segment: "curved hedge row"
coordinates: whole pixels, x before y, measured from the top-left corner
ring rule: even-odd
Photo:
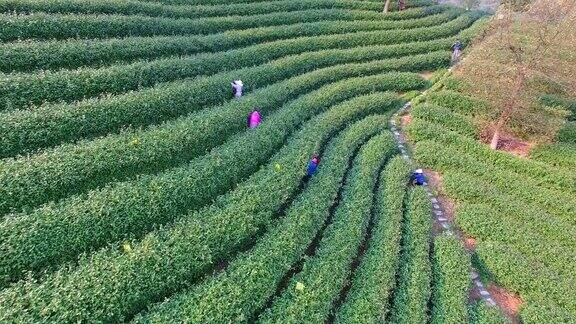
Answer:
[[[544,323],[548,322],[553,323],[569,323],[574,322],[575,316],[558,306],[550,303],[548,300],[540,300],[536,301],[531,301],[522,305],[519,314],[523,323]],[[511,323],[511,321],[505,321],[503,320],[495,323]]]
[[[104,14],[141,15],[156,17],[185,18],[196,18],[218,16],[229,16],[252,15],[276,12],[285,12],[310,9],[318,9],[333,8],[379,11],[383,8],[381,4],[364,1],[348,0],[288,0],[266,1],[255,3],[208,5],[187,6],[179,5],[167,5],[159,3],[128,0],[89,1],[77,0],[46,0],[42,1],[28,0],[5,0],[0,3],[0,12],[25,13],[41,12],[48,13]]]
[[[545,145],[538,147],[534,149],[530,152],[530,158],[550,164],[559,167],[572,169],[576,168],[576,145],[572,144],[564,143],[557,143],[550,145]]]
[[[75,105],[64,104],[43,106],[33,110],[16,111],[0,115],[0,156],[12,155],[37,148],[56,145],[63,142],[106,134],[128,125],[135,127],[157,123],[198,110],[205,105],[221,103],[230,95],[229,81],[240,77],[248,84],[255,87],[274,82],[291,70],[286,70],[287,66],[279,66],[287,61],[279,61],[252,68],[247,68],[230,72],[225,72],[208,77],[174,84],[167,84],[141,91],[99,100],[87,100]],[[405,39],[427,40],[452,34],[456,31],[469,25],[474,21],[475,17],[466,15],[442,26],[399,32],[379,33],[378,40],[386,39],[389,44]],[[364,37],[363,41],[371,42]]]
[[[440,324],[455,324],[466,323],[468,319],[468,309],[469,291],[471,287],[471,282],[469,276],[471,264],[470,256],[459,239],[454,236],[441,235],[434,238],[433,269],[433,275],[432,310],[430,322]]]
[[[390,310],[389,299],[395,284],[395,276],[400,252],[401,226],[403,215],[403,206],[406,193],[406,186],[412,168],[399,156],[390,161],[380,176],[380,187],[378,191],[377,212],[373,233],[363,258],[355,273],[351,286],[345,301],[337,311],[336,318],[336,323],[380,323]]]
[[[334,213],[332,223],[328,225],[323,234],[315,255],[310,258],[306,258],[301,271],[293,276],[288,283],[286,289],[260,317],[259,321],[263,323],[296,323],[303,319],[307,321],[318,323],[325,322],[330,314],[334,302],[338,299],[340,291],[345,284],[353,262],[363,238],[366,234],[368,224],[371,216],[373,200],[378,173],[387,159],[397,150],[393,137],[388,134],[384,134],[373,139],[363,147],[355,161],[350,175],[343,191],[342,197]],[[273,294],[274,288],[269,292]]]
[[[566,249],[576,246],[574,242],[565,242],[555,236],[556,228],[551,228],[545,224],[539,223],[517,214],[511,214],[498,210],[498,204],[483,204],[479,201],[465,202],[458,207],[458,221],[467,234],[478,239],[499,242],[512,246],[527,256],[550,268],[564,278],[570,278],[576,269],[573,261],[576,257],[576,251]],[[531,233],[528,238],[525,233]],[[536,214],[533,218],[540,216]]]
[[[100,186],[113,180],[117,181],[129,179],[138,174],[156,172],[185,162],[202,154],[225,141],[229,137],[245,129],[245,117],[254,107],[258,107],[265,116],[277,110],[286,102],[323,85],[352,76],[359,75],[357,68],[364,74],[400,70],[416,71],[435,68],[449,57],[446,53],[441,52],[418,56],[410,56],[400,59],[393,59],[381,61],[376,64],[341,66],[315,71],[266,87],[246,96],[241,101],[235,101],[216,107],[146,130],[127,131],[95,140],[57,147],[39,154],[0,162],[0,213],[37,206],[42,203],[63,198],[72,193],[79,193]],[[304,63],[303,71],[315,64],[321,64],[325,61],[337,63],[352,57],[346,54],[357,53],[361,57],[362,52],[354,51],[338,51],[331,55],[307,55],[303,57],[316,57],[316,60],[300,60],[301,56],[296,57],[294,61]],[[372,56],[369,51],[363,55]],[[382,51],[383,56],[388,51]]]
[[[47,71],[31,74],[11,74],[0,78],[0,111],[6,109],[17,109],[49,102],[70,102],[104,94],[118,94],[133,90],[141,90],[159,83],[194,77],[201,75],[205,76],[224,71],[259,65],[279,58],[314,50],[343,49],[357,46],[357,42],[346,42],[352,38],[350,34],[310,37],[276,41],[223,52],[184,57],[155,60],[150,62],[139,62],[128,65],[124,64],[95,69],[63,70],[53,72]],[[409,52],[425,51],[448,50],[455,38],[451,38],[404,45]],[[430,16],[425,19],[417,19],[418,27],[442,23],[455,17],[455,13]],[[350,53],[350,61],[360,61],[386,57],[387,49],[380,56],[377,48],[373,48],[370,56],[364,55],[356,59],[351,59],[360,53]],[[378,22],[373,22],[377,28],[389,31],[392,25],[401,28],[413,26],[399,26],[393,23],[389,25]],[[350,50],[361,52],[363,48],[354,48]],[[314,57],[301,59],[314,62]]]
[[[206,205],[216,196],[230,189],[233,185],[253,172],[281,146],[290,132],[302,122],[301,114],[313,115],[338,102],[354,96],[379,90],[398,90],[422,87],[423,81],[418,77],[405,74],[403,81],[398,74],[386,75],[353,79],[331,85],[318,91],[311,93],[292,103],[280,112],[281,116],[275,116],[256,129],[237,136],[203,157],[194,160],[185,166],[152,176],[144,176],[134,181],[115,184],[82,196],[72,197],[56,205],[47,205],[30,213],[7,218],[0,224],[1,250],[4,256],[0,262],[0,272],[6,281],[20,278],[25,270],[37,270],[74,258],[81,252],[93,250],[109,242],[120,240],[129,236],[136,237],[142,235],[157,225],[172,221],[187,211]]]
[[[298,23],[290,25],[273,26],[231,31],[212,35],[194,36],[130,37],[121,39],[48,41],[44,42],[29,41],[4,44],[0,44],[0,71],[26,71],[42,69],[75,68],[88,65],[95,65],[99,66],[122,62],[178,55],[190,55],[205,52],[216,52],[268,41],[306,36],[314,36],[333,33],[348,33],[361,30],[354,29],[354,25],[360,22],[338,20],[325,22]],[[389,14],[390,20],[401,23],[400,19],[412,20],[426,17],[430,15],[444,12],[446,7],[438,6],[433,10],[412,10]],[[371,21],[364,21],[367,25],[373,25]]]
[[[91,15],[34,13],[27,15],[0,14],[0,28],[4,31],[0,36],[0,40],[5,42],[23,39],[63,39],[76,38],[84,39],[118,37],[137,35],[142,36],[171,35],[203,35],[221,32],[229,30],[253,28],[257,27],[324,20],[386,20],[386,16],[372,11],[363,11],[335,9],[312,9],[292,12],[269,13],[249,16],[236,16],[190,19],[183,18],[179,19],[140,16],[136,15],[127,16],[119,15]]]
[[[569,224],[576,225],[576,221],[572,216],[576,211],[576,200],[574,196],[565,190],[551,188],[536,176],[527,175],[516,170],[506,170],[500,165],[481,160],[476,154],[471,153],[457,145],[436,143],[426,140],[416,145],[415,155],[419,161],[439,171],[456,170],[464,170],[469,174],[489,182],[501,191],[505,191],[515,196],[520,200],[535,202],[550,213],[556,218]],[[417,127],[427,127],[435,130],[434,124],[430,123],[420,126],[419,123],[414,122],[409,129],[413,130]],[[563,169],[558,170],[565,173]]]
[[[491,150],[477,140],[471,131],[475,127],[466,119],[486,113],[482,103],[453,91],[442,91],[427,95],[427,101],[448,109],[437,109],[427,104],[417,108],[417,116],[407,128],[411,139],[416,141],[415,152],[418,161],[443,173],[444,192],[457,203],[456,219],[465,233],[476,239],[479,260],[496,283],[519,295],[523,302],[521,313],[522,320],[528,322],[563,322],[576,316],[576,306],[572,287],[574,283],[573,279],[576,239],[576,225],[572,216],[576,211],[576,201],[573,197],[575,178],[565,169],[535,160],[520,159],[510,154]],[[505,322],[501,317],[488,317],[487,322]],[[484,322],[471,312],[471,323]]]
[[[158,301],[182,288],[188,282],[194,281],[220,261],[229,259],[258,233],[260,229],[269,225],[276,212],[297,188],[309,157],[343,125],[367,112],[362,108],[371,101],[372,108],[393,103],[379,101],[378,94],[343,105],[325,116],[319,116],[278,152],[268,165],[253,175],[250,180],[240,185],[232,192],[218,199],[215,204],[184,218],[168,228],[158,230],[149,234],[140,242],[125,243],[122,251],[115,246],[93,255],[76,269],[64,269],[46,278],[40,283],[22,282],[2,291],[0,295],[0,319],[31,321],[39,320],[66,321],[88,320],[119,321],[144,309],[149,302]],[[385,129],[386,116],[368,118],[352,126],[327,149],[325,158],[334,162],[320,168],[318,176],[327,173],[324,178],[314,177],[307,191],[307,195],[323,195],[325,190],[313,190],[326,182],[334,184],[320,187],[327,190],[339,182],[346,167],[346,161],[354,149],[372,135]]]
[[[135,322],[157,322],[169,319],[187,322],[225,322],[231,319],[239,321],[255,321],[255,313],[265,305],[267,300],[273,296],[284,275],[300,258],[319,231],[335,202],[337,195],[338,184],[343,176],[342,167],[348,164],[353,157],[351,150],[347,154],[329,159],[323,159],[321,171],[313,179],[309,186],[287,212],[287,217],[263,237],[251,251],[242,255],[230,264],[228,269],[189,291],[151,309],[149,313],[139,318]],[[391,138],[387,136],[379,136],[363,146],[360,155],[375,150],[383,150],[382,155],[389,154],[394,147],[390,147]],[[360,167],[355,164],[347,181],[347,188]],[[318,184],[324,184],[322,192],[317,191]],[[334,174],[336,170],[340,170],[338,174]]]
[[[431,230],[432,226],[431,207],[424,188],[416,187],[409,192],[402,230],[402,243],[397,276],[398,281],[391,307],[390,321],[396,323],[425,323],[428,319],[427,306],[431,293],[431,286],[432,266],[429,257],[431,245]]]
[[[257,3],[271,0],[227,0],[229,1],[221,0],[138,0],[144,2],[158,2],[163,4],[178,5],[184,5],[182,4],[191,5],[216,5],[226,3],[241,3],[245,4],[252,3]],[[407,3],[409,7],[429,6],[434,4],[434,2],[430,0],[414,0]],[[374,2],[379,3],[379,1],[372,0],[368,1],[369,2]]]
[[[436,124],[428,122],[424,123],[419,123],[415,121],[406,128],[411,137],[417,137],[419,141],[430,140],[452,146],[464,151],[468,154],[475,157],[477,161],[487,165],[498,165],[500,170],[518,173],[533,179],[542,186],[561,191],[566,190],[572,192],[576,192],[576,175],[566,171],[541,162],[524,159],[520,159],[510,154],[504,152],[496,151],[490,149],[473,138],[467,138],[457,133]],[[438,157],[439,151],[434,154],[425,157],[432,158]]]
[[[568,116],[568,120],[576,120],[576,100],[564,97],[557,95],[552,95],[546,94],[541,96],[540,101],[544,104],[548,106],[554,107],[559,106],[571,112],[571,115]]]
[[[526,304],[532,304],[532,309],[538,310],[531,314],[532,319],[539,318],[544,318],[548,321],[555,318],[576,318],[576,296],[573,289],[573,280],[559,278],[542,265],[531,261],[513,247],[497,242],[485,241],[477,245],[476,252],[491,272],[497,282],[520,294]]]
[[[410,111],[412,118],[417,118],[429,122],[440,124],[445,127],[466,137],[475,138],[478,131],[476,125],[466,116],[454,113],[449,109],[444,107],[428,103],[425,103],[414,106]]]

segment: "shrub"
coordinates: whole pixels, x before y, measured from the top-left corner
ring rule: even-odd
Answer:
[[[128,16],[120,15],[91,15],[35,13],[14,15],[10,14],[0,14],[0,22],[3,32],[0,36],[0,40],[5,42],[26,39],[48,40],[78,38],[84,39],[132,36],[181,35],[205,35],[237,29],[245,29],[266,26],[309,22],[323,20],[381,20],[385,17],[376,12],[335,9],[314,9],[298,11],[270,13],[248,16],[232,16],[191,19],[182,18],[178,19],[132,15]]]
[[[0,261],[0,272],[5,282],[21,278],[26,270],[39,271],[46,267],[52,267],[66,261],[75,259],[79,253],[95,250],[107,243],[131,237],[139,237],[159,225],[175,220],[188,211],[197,209],[210,203],[216,196],[224,193],[256,170],[259,165],[267,161],[272,154],[281,147],[288,135],[301,124],[300,113],[304,110],[311,110],[314,115],[343,100],[377,90],[365,87],[372,81],[379,80],[382,87],[387,88],[384,77],[352,80],[331,86],[323,91],[313,92],[287,107],[285,116],[274,118],[256,129],[234,138],[205,156],[192,161],[188,165],[151,176],[145,176],[131,182],[118,183],[82,196],[74,196],[55,205],[46,205],[29,214],[5,218],[0,227],[3,257]],[[398,101],[385,99],[380,105],[363,99],[368,112],[389,107],[398,107]],[[388,76],[390,81],[397,82],[396,76]]]
[[[398,259],[400,250],[401,224],[403,216],[403,206],[406,193],[406,186],[412,168],[399,156],[392,159],[380,176],[380,185],[377,195],[377,211],[373,232],[366,251],[355,273],[346,299],[336,314],[336,323],[379,323],[390,311],[389,299],[395,284],[395,273],[398,263]]]
[[[454,236],[441,235],[435,238],[434,242],[433,263],[433,285],[431,323],[453,323],[455,324],[467,322],[467,307],[469,296],[468,296],[471,284],[469,274],[471,264],[470,257],[462,244],[458,238]]]
[[[333,219],[324,232],[315,255],[306,259],[300,272],[293,276],[282,294],[276,298],[272,306],[264,312],[260,318],[263,323],[274,322],[282,322],[295,323],[302,319],[313,322],[323,322],[327,320],[334,302],[338,299],[341,290],[345,284],[353,263],[366,232],[371,216],[375,183],[378,172],[382,165],[397,148],[393,139],[388,133],[374,138],[363,147],[354,163],[352,170],[345,187],[340,201],[333,215]],[[301,291],[296,288],[299,282],[305,287]]]
[[[327,54],[333,54],[348,49],[345,59],[341,57],[341,62],[359,62],[390,57],[393,53],[398,56],[416,53],[425,53],[438,50],[448,50],[453,39],[445,39],[423,42],[384,46],[384,45],[356,48],[349,48],[358,46],[357,40],[349,34],[298,38],[271,42],[222,52],[156,60],[149,62],[137,62],[129,65],[121,64],[100,68],[87,68],[76,70],[44,71],[32,74],[10,74],[0,80],[0,95],[2,99],[0,110],[8,110],[21,109],[33,105],[52,102],[71,102],[97,96],[103,94],[119,94],[134,90],[141,90],[165,82],[170,82],[192,77],[213,75],[219,72],[257,66],[292,55],[300,54],[299,60],[292,63],[321,65]],[[447,15],[429,17],[421,22],[436,24],[451,18]],[[378,28],[388,30],[397,23],[368,22]],[[314,52],[318,49],[323,51]]]
[[[47,320],[52,321],[119,321],[140,311],[149,303],[175,292],[197,279],[220,261],[229,259],[270,223],[275,214],[296,190],[304,174],[306,162],[338,129],[350,122],[350,111],[365,113],[365,100],[359,100],[355,110],[348,103],[330,114],[319,117],[284,146],[267,165],[230,193],[220,198],[211,206],[185,217],[171,226],[151,232],[140,242],[134,241],[127,243],[130,250],[122,252],[117,244],[91,256],[89,260],[83,260],[77,269],[64,269],[45,278],[41,283],[22,282],[0,292],[0,319],[31,321]],[[316,177],[312,179],[307,195],[314,194],[324,197],[325,190],[314,190],[315,186],[331,183],[322,189],[334,188],[344,173],[349,154],[370,136],[385,129],[388,115],[368,118],[351,126],[346,132],[342,140],[330,145],[326,152],[326,158],[334,163],[321,165],[318,176],[327,173],[327,177]],[[294,210],[297,216],[300,211],[315,211],[314,207]],[[307,199],[302,202],[315,204],[317,200]],[[372,104],[381,105],[383,101],[375,100]],[[276,167],[276,163],[282,167],[279,172]]]
[[[275,112],[285,103],[326,84],[359,74],[355,68],[361,68],[366,76],[379,71],[402,70],[419,70],[447,60],[447,53],[437,52],[421,56],[410,56],[400,59],[384,60],[376,63],[345,65],[314,71],[260,89],[238,101],[234,101],[149,129],[128,131],[98,139],[61,146],[31,156],[4,160],[0,172],[0,212],[38,206],[39,204],[66,197],[72,193],[81,193],[109,182],[129,179],[138,174],[155,172],[186,162],[221,144],[229,137],[245,129],[245,117],[255,106],[266,116]],[[294,57],[293,63],[302,62],[302,70],[312,68],[325,62],[339,62],[348,58],[347,52],[338,52],[334,55],[317,55],[315,60],[300,60],[303,56]],[[303,111],[301,118],[307,118],[313,111]],[[18,177],[10,176],[19,173]],[[371,67],[370,71],[363,67]]]
[[[511,323],[511,321],[507,320],[499,310],[497,307],[492,307],[488,306],[484,301],[480,300],[469,304],[469,324],[504,324]]]
[[[364,25],[373,26],[378,25],[368,20],[364,21],[349,21],[337,20],[264,27],[230,31],[212,35],[180,36],[130,37],[119,39],[93,40],[69,40],[40,42],[32,41],[27,41],[4,44],[0,44],[0,71],[28,71],[42,69],[76,68],[88,65],[99,66],[122,62],[128,62],[140,59],[148,59],[179,55],[189,55],[206,52],[217,52],[258,43],[290,38],[362,31]],[[437,6],[432,10],[411,10],[387,15],[388,19],[403,25],[398,19],[408,19],[406,25],[417,24],[419,20],[415,21],[411,20],[446,11],[446,7]],[[386,21],[379,21],[386,26]]]
[[[397,285],[393,298],[390,321],[395,323],[404,322],[423,323],[427,321],[427,305],[431,292],[431,264],[429,259],[432,221],[430,203],[423,188],[419,187],[409,192],[406,210],[402,226],[402,232],[401,251],[397,276]]]
[[[150,2],[122,1],[112,1],[52,0],[39,1],[31,0],[8,0],[0,3],[0,12],[31,13],[35,12],[56,13],[101,14],[145,15],[155,17],[186,18],[194,18],[218,16],[235,16],[263,14],[273,12],[283,12],[313,9],[338,8],[377,11],[381,10],[381,5],[364,1],[320,0],[305,0],[289,1],[283,0],[236,4],[185,6],[164,5],[160,3]]]

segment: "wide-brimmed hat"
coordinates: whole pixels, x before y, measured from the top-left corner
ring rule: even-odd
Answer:
[[[415,173],[423,173],[423,170],[422,169],[419,169],[415,170]]]
[[[243,86],[243,82],[240,80],[236,80],[232,83],[234,83],[240,86]]]

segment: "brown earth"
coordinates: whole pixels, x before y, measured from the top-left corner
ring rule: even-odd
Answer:
[[[450,199],[443,194],[443,188],[442,175],[435,171],[428,169],[423,169],[424,172],[431,186],[437,190],[437,198],[443,208],[443,211],[446,217],[449,221],[454,222],[455,216],[455,203]]]
[[[464,242],[464,244],[467,250],[471,251],[475,251],[476,247],[476,239],[473,237],[469,236],[465,236],[463,240]]]
[[[523,301],[518,295],[511,292],[507,290],[492,283],[487,286],[487,289],[490,293],[495,301],[499,305],[506,316],[516,323],[518,322],[518,313]]]
[[[430,80],[434,74],[434,72],[432,71],[424,71],[420,73],[420,77],[421,76],[426,80]]]
[[[522,158],[528,158],[532,149],[534,148],[535,144],[531,142],[522,140],[509,134],[502,134],[498,145],[497,150],[498,150],[510,153]],[[484,144],[489,145],[492,137],[492,131],[487,129],[480,134],[480,139]]]
[[[403,127],[408,125],[412,122],[412,118],[411,114],[408,114],[401,116],[401,126]]]

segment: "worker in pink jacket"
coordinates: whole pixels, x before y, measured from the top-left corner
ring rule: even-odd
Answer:
[[[255,128],[260,124],[262,120],[261,115],[258,110],[255,109],[249,114],[247,122],[249,128]]]

